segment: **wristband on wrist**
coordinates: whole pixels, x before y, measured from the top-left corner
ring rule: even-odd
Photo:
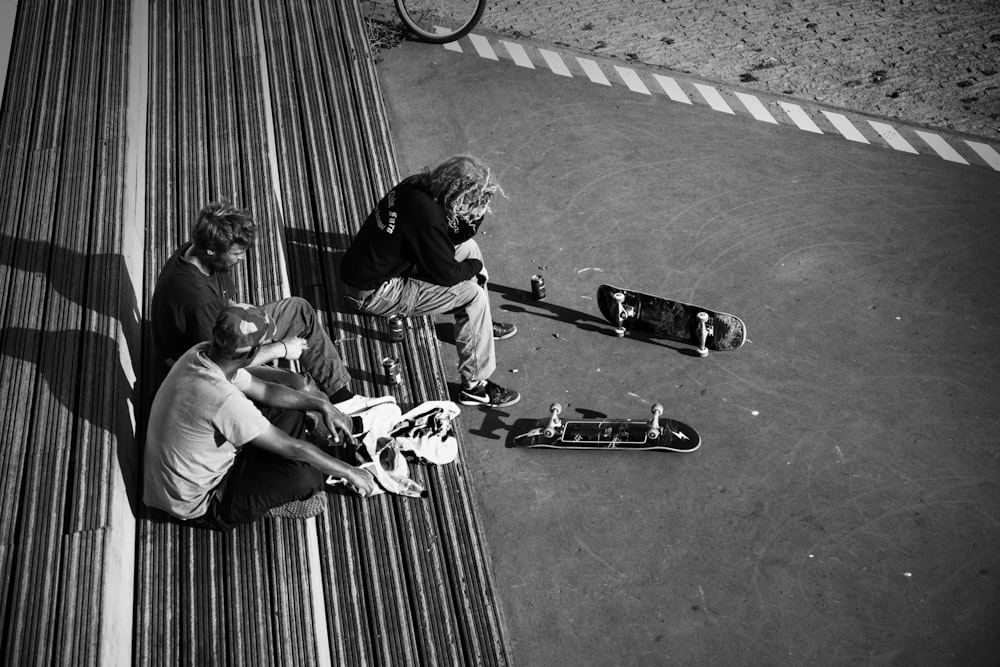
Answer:
[[[286,358],[288,357],[288,349],[286,344],[282,341],[281,342],[284,352],[283,357]]]

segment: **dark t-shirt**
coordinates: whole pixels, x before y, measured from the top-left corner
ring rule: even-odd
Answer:
[[[181,257],[192,244],[188,242],[182,246],[167,260],[157,280],[152,299],[151,318],[154,347],[160,360],[165,362],[179,359],[181,355],[197,343],[210,340],[217,315],[232,300],[237,299],[236,288],[231,273],[222,271],[207,276],[196,266]]]
[[[445,286],[451,286],[477,275],[484,267],[479,259],[469,259],[459,262],[455,260],[455,240],[449,236],[449,229],[444,209],[426,193],[408,181],[404,181],[391,190],[378,204],[365,221],[343,258],[340,275],[345,283],[363,289],[374,289],[390,278],[406,276]],[[470,237],[475,233],[476,224],[471,230]]]

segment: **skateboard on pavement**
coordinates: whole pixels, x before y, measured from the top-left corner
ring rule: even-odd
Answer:
[[[563,420],[559,417],[563,407],[557,402],[550,406],[550,416],[539,421],[536,427],[514,438],[512,447],[556,448],[596,450],[666,450],[678,452],[690,452],[699,448],[701,441],[699,434],[691,427],[679,421],[661,418],[663,407],[659,404],[652,406],[652,417],[649,421],[626,419],[595,419]]]
[[[695,346],[700,356],[707,356],[709,350],[716,351],[735,350],[745,343],[747,331],[744,322],[737,317],[730,314],[609,285],[601,285],[598,289],[598,305],[604,317],[613,325],[618,336],[624,336],[627,331],[643,332],[649,335]]]

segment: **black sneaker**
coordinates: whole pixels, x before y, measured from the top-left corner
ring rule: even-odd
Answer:
[[[520,394],[513,390],[504,388],[488,380],[472,388],[463,387],[460,396],[460,403],[464,405],[477,405],[496,408],[505,407],[515,404],[520,400]]]
[[[509,338],[515,335],[517,331],[516,325],[509,323],[505,323],[493,322],[493,338],[496,340],[501,340]]]

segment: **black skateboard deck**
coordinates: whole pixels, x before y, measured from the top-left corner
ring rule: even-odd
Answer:
[[[707,355],[709,350],[716,351],[736,350],[746,342],[747,330],[743,321],[734,315],[610,285],[601,285],[598,289],[598,305],[603,315],[615,328],[616,333],[622,337],[628,331],[645,333],[652,337],[661,338],[695,346],[701,356]]]
[[[559,416],[563,406],[555,402],[550,408],[550,417],[540,420],[536,427],[514,438],[512,447],[550,448],[596,450],[662,450],[678,452],[692,452],[701,446],[701,436],[691,427],[681,422],[661,417],[663,409],[658,403],[652,407],[653,418],[647,421],[627,419],[594,419],[562,420]]]

